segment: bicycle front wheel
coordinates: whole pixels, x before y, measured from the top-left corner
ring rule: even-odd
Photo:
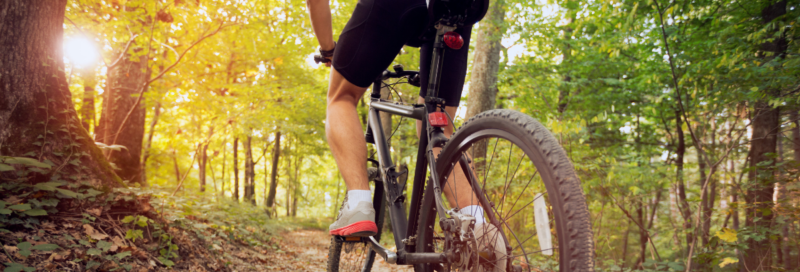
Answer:
[[[451,138],[441,151],[437,163],[442,189],[451,199],[444,201],[445,208],[465,208],[449,205],[480,205],[484,211],[485,225],[481,228],[495,229],[491,233],[478,236],[479,268],[475,270],[473,262],[464,262],[457,268],[450,264],[450,270],[475,271],[594,271],[593,253],[594,247],[589,214],[580,182],[565,152],[550,132],[536,120],[524,114],[509,110],[492,110],[480,114],[467,121]],[[417,252],[445,252],[446,233],[439,227],[439,218],[435,210],[432,195],[426,195],[423,201],[417,233]],[[419,265],[417,271],[441,270],[432,266]],[[479,248],[489,244],[501,247],[488,252]]]

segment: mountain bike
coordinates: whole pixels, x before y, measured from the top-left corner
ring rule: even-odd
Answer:
[[[332,237],[328,258],[328,271],[370,271],[378,254],[389,264],[414,265],[415,271],[594,271],[593,253],[594,247],[589,214],[580,182],[566,153],[549,131],[535,119],[519,112],[504,109],[487,111],[470,118],[448,139],[442,131],[445,126],[454,125],[453,120],[444,110],[444,102],[438,95],[443,56],[448,47],[460,46],[455,28],[462,26],[465,2],[432,0],[430,4],[429,18],[435,18],[435,39],[428,93],[424,104],[409,105],[382,99],[380,91],[385,79],[406,78],[408,83],[419,87],[419,72],[407,71],[396,65],[393,72],[388,70],[373,82],[367,121],[366,139],[375,147],[375,155],[368,159],[374,166],[368,170],[373,189],[378,234],[370,237]],[[406,216],[406,181],[400,178],[404,173],[394,164],[380,118],[381,112],[419,120],[423,122],[410,194],[411,198]],[[473,233],[476,217],[460,213],[444,199],[443,190],[451,190],[457,176],[466,179],[471,188],[470,201],[476,201],[484,209],[486,224],[492,224],[496,231],[493,239],[503,239],[505,247],[494,251],[480,250],[486,236],[477,237]],[[389,250],[379,243],[384,222],[388,215],[396,250]],[[434,151],[440,149],[438,158]],[[314,59],[321,63],[321,56]]]

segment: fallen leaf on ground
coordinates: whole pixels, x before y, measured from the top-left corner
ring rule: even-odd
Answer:
[[[82,226],[85,228],[85,233],[91,237],[92,239],[101,240],[102,240],[108,237],[109,236],[102,233],[96,231],[91,225],[86,224]]]
[[[49,221],[45,221],[47,222],[43,222],[41,226],[45,229],[47,230],[51,230],[52,231],[56,229],[56,225],[53,223]]]
[[[101,208],[96,208],[92,209],[87,209],[87,212],[92,215],[95,216],[100,216],[102,211]]]
[[[13,254],[19,249],[15,246],[11,246],[5,245],[3,246],[5,250],[9,252],[11,254]]]

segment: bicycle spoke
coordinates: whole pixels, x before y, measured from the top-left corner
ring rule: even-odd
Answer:
[[[536,175],[538,174],[538,170],[535,172],[534,173],[526,184],[522,191],[524,192],[528,187],[531,183]],[[509,210],[513,211],[513,209],[516,205],[519,200],[520,198],[521,200],[521,195],[520,197],[515,200],[515,201],[509,209]],[[507,216],[506,218],[508,218]]]
[[[488,166],[485,166],[484,164],[484,175],[482,188],[486,188],[486,184],[488,172],[491,167],[496,149],[497,148],[497,144],[500,138],[496,138],[495,144],[493,149],[491,158]],[[485,163],[485,159],[484,157],[484,161]]]
[[[511,154],[513,150],[513,145],[511,145],[510,149],[509,147],[509,152],[506,170],[506,177],[503,184],[503,193],[501,198],[499,202],[500,202],[500,206],[499,210],[502,211],[504,206],[505,201],[505,197],[507,194],[508,188],[510,185],[508,182],[508,174],[510,170]]]
[[[516,212],[510,216],[509,216],[505,218],[509,218],[512,217],[518,213],[523,210],[523,208],[528,206],[529,205],[530,205],[539,198],[545,195],[547,193],[544,193],[538,197],[535,198],[531,201],[525,205]]]

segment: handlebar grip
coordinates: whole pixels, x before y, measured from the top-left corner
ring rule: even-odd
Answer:
[[[321,56],[322,55],[317,54],[315,56],[314,54],[314,59],[315,63],[319,64],[322,63],[326,62],[326,59]]]

